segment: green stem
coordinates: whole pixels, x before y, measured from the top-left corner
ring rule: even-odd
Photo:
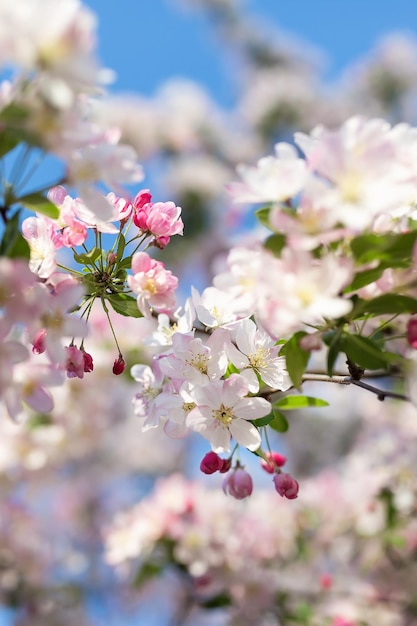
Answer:
[[[113,327],[109,314],[109,312],[103,296],[101,296],[101,300],[103,308],[104,311],[107,317],[112,334],[117,348],[118,349],[119,357],[123,356]]]

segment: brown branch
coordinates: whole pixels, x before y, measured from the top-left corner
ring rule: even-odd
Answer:
[[[377,395],[379,401],[384,401],[386,397],[404,401],[410,401],[410,397],[404,394],[399,393],[379,388],[364,382],[361,380],[357,380],[349,376],[330,376],[323,374],[307,373],[303,375],[303,382],[310,381],[333,383],[345,385],[354,385],[360,387]]]

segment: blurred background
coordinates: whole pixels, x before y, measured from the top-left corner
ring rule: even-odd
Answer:
[[[219,480],[199,474],[199,461],[208,448],[200,439],[170,440],[160,431],[142,432],[131,403],[135,387],[127,373],[122,382],[110,374],[115,352],[102,312],[95,311],[89,348],[95,355],[95,370],[87,381],[73,380],[56,394],[53,416],[28,415],[28,426],[19,427],[1,419],[0,488],[3,503],[0,524],[0,626],[198,626],[202,625],[409,626],[417,625],[417,589],[413,581],[417,555],[417,530],[415,473],[417,414],[413,407],[379,402],[361,390],[306,388],[306,392],[329,399],[331,407],[292,414],[290,431],[270,443],[289,458],[288,466],[302,485],[297,502],[282,501],[254,458],[244,458],[254,478],[255,494],[246,503],[225,498]],[[147,175],[142,186],[151,188],[154,200],[175,200],[182,208],[186,234],[163,251],[164,262],[182,277],[185,298],[190,284],[204,289],[221,266],[231,244],[258,236],[251,211],[237,210],[225,193],[225,184],[235,178],[235,166],[272,152],[276,141],[290,141],[294,130],[310,131],[316,124],[336,125],[356,113],[414,124],[417,112],[417,8],[408,0],[337,3],[326,0],[292,3],[273,0],[156,0],[145,2],[91,0],[87,3],[98,17],[98,56],[118,77],[97,107],[106,120],[112,119],[138,151]],[[148,360],[153,352],[143,344],[154,328],[141,320],[119,320],[115,313],[113,321],[129,365]]]

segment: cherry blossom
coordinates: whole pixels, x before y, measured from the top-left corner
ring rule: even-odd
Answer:
[[[264,157],[259,160],[256,167],[250,167],[243,165],[238,166],[237,170],[244,183],[233,183],[228,186],[229,190],[235,202],[263,202],[268,201],[275,202],[284,201],[294,196],[303,188],[307,173],[306,161],[298,157],[297,152],[294,147],[286,143],[278,143],[275,147],[276,157]]]
[[[240,370],[240,374],[246,379],[250,393],[255,393],[259,392],[259,385],[258,374],[264,383],[277,390],[284,391],[290,388],[292,384],[286,369],[285,357],[278,357],[280,348],[275,345],[275,341],[263,330],[257,328],[255,323],[249,319],[240,321],[233,331],[232,336],[235,340],[236,346],[231,342],[226,344],[226,351],[232,363]]]
[[[133,276],[128,276],[128,284],[130,288],[137,296],[138,309],[147,317],[150,317],[151,308],[155,308],[159,311],[169,311],[173,309],[175,305],[175,290],[178,284],[178,279],[168,270],[166,270],[163,263],[151,258],[146,252],[137,252],[132,259],[132,268]]]
[[[216,381],[208,385],[194,388],[193,395],[197,406],[188,413],[186,423],[191,429],[199,433],[210,441],[213,451],[217,453],[230,451],[231,436],[241,445],[251,450],[255,450],[260,446],[261,438],[257,428],[250,421],[267,415],[271,410],[271,404],[263,398],[255,397],[247,397],[248,387],[244,378],[237,374],[232,374],[229,378],[223,381]]]

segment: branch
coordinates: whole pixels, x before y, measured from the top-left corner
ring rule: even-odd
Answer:
[[[384,401],[387,397],[405,401],[411,401],[410,397],[406,395],[379,388],[359,380],[355,380],[350,376],[330,376],[322,374],[307,373],[303,375],[303,382],[309,381],[324,382],[346,385],[354,385],[360,387],[377,395],[379,401]]]

